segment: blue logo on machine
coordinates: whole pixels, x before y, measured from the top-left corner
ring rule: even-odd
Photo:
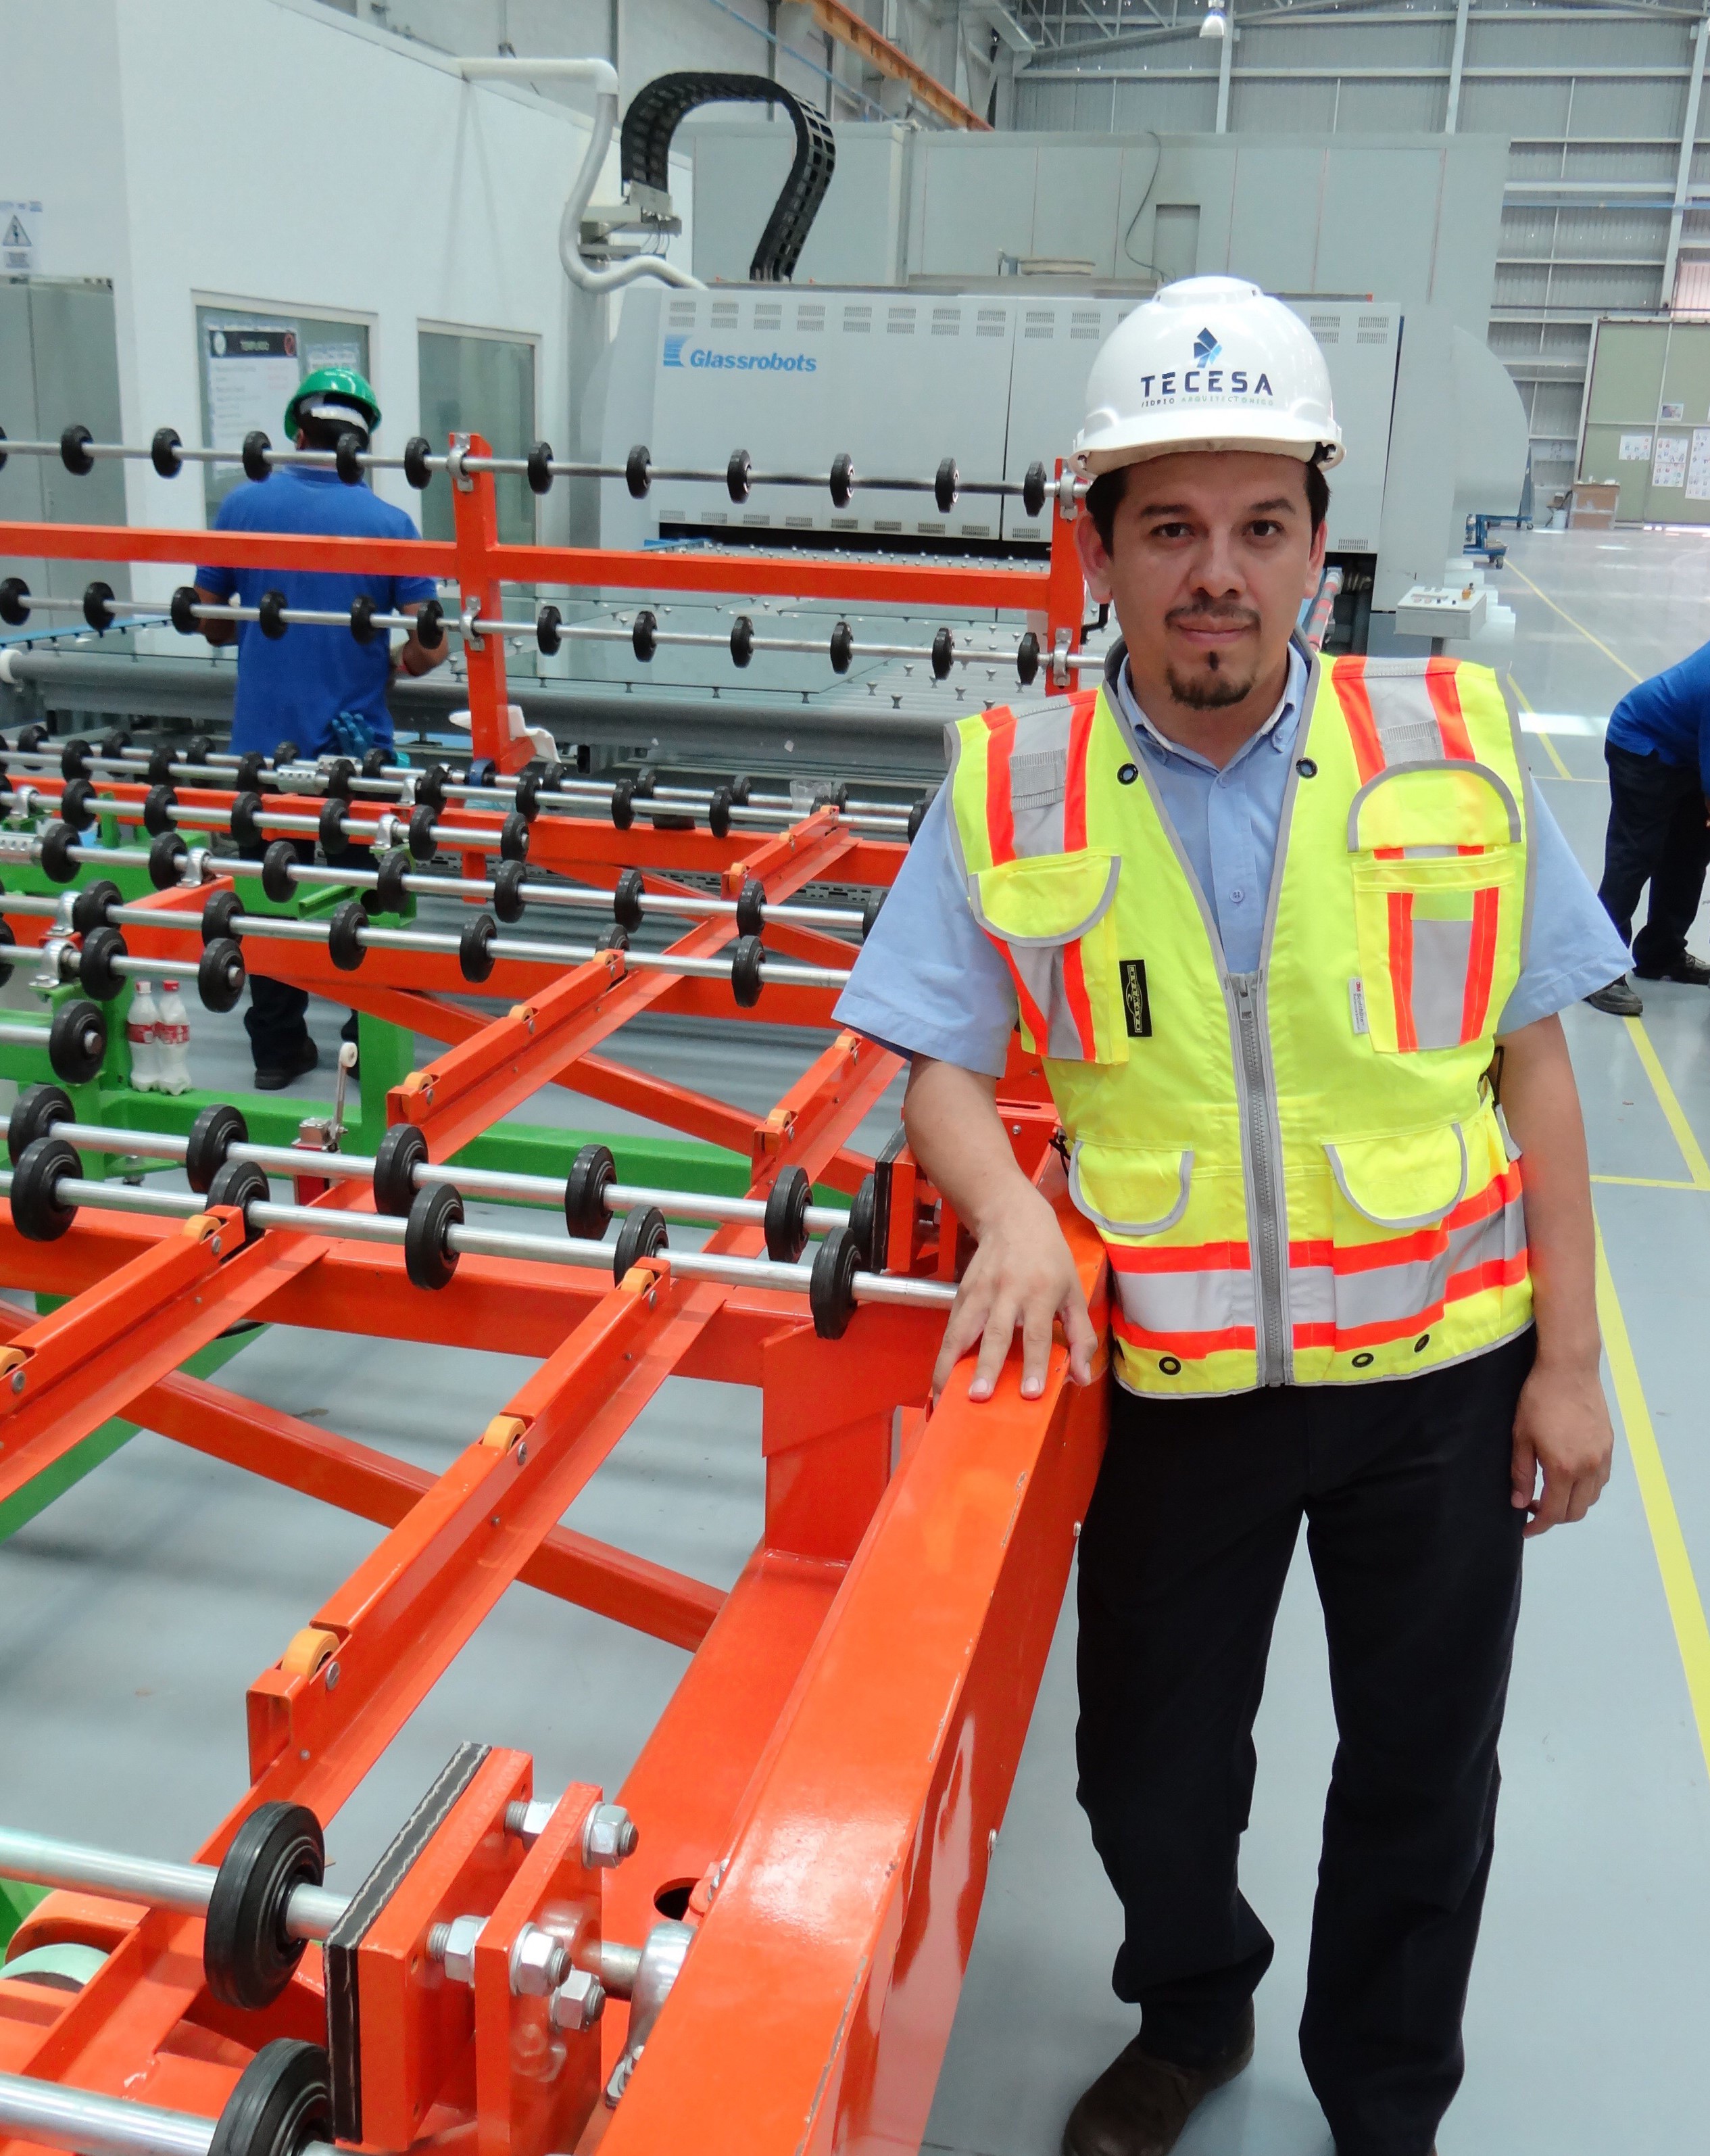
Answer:
[[[1206,327],[1201,330],[1195,340],[1194,349],[1195,365],[1203,367],[1211,366],[1222,349],[1220,341],[1210,328]]]
[[[807,374],[817,372],[817,357],[806,352],[732,352],[692,344],[689,334],[667,335],[663,342],[661,363],[663,367],[723,371]]]

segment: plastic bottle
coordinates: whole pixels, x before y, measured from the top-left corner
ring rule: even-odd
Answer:
[[[157,1090],[160,1086],[161,1048],[159,1040],[161,1014],[147,978],[139,979],[130,1006],[126,1030],[131,1066],[131,1085],[138,1090]]]
[[[189,1090],[192,1083],[188,1057],[190,1034],[189,1015],[176,980],[163,981],[157,1035],[158,1055],[156,1082],[159,1090],[176,1095]]]

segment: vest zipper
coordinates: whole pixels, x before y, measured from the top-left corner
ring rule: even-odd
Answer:
[[[1240,1051],[1236,1071],[1247,1148],[1251,1238],[1257,1260],[1257,1380],[1262,1387],[1288,1383],[1292,1366],[1286,1311],[1286,1273],[1276,1135],[1267,1053],[1257,973],[1231,973],[1226,977],[1233,995]]]

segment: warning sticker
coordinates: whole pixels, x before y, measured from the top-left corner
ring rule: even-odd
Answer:
[[[0,274],[34,274],[41,272],[44,211],[40,200],[0,200]]]

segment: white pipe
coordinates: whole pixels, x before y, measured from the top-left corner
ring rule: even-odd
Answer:
[[[659,257],[637,256],[598,271],[590,267],[580,251],[580,223],[596,186],[617,121],[619,80],[615,69],[604,59],[468,58],[458,62],[466,79],[492,77],[515,80],[548,77],[589,83],[596,92],[588,148],[566,204],[560,226],[559,252],[565,272],[582,290],[602,295],[647,276],[689,289],[704,289],[700,280]]]

